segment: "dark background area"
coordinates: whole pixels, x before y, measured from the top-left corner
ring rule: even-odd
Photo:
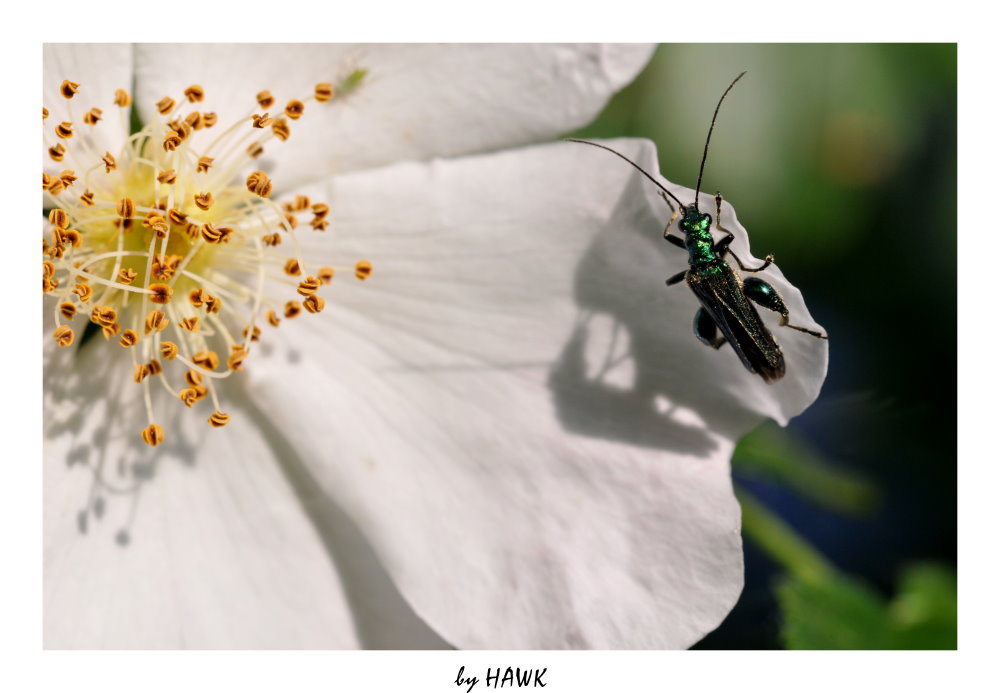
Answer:
[[[773,426],[738,448],[733,462],[736,484],[840,570],[890,600],[906,567],[924,561],[953,572],[956,558],[956,45],[809,45],[665,45],[635,82],[615,98],[598,121],[576,134],[585,138],[644,137],[656,141],[662,175],[674,182],[694,188],[708,124],[719,96],[740,71],[749,70],[721,108],[705,173],[704,191],[722,191],[749,232],[755,255],[774,252],[782,270],[803,292],[812,315],[830,334],[830,371],[819,400],[784,431]],[[782,637],[783,612],[777,588],[788,569],[751,536],[745,515],[746,588],[730,617],[697,647],[772,649],[789,644]],[[814,479],[815,494],[789,482],[797,455],[786,453],[788,465],[760,473],[760,447],[780,448],[790,441],[849,490],[838,495],[831,480]]]

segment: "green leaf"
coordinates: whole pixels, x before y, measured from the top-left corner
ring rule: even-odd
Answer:
[[[902,576],[898,593],[890,603],[858,579],[832,573],[806,578],[790,575],[778,586],[777,595],[783,614],[782,637],[788,649],[955,649],[957,645],[957,583],[954,571],[943,566],[924,564],[911,567]]]
[[[835,574],[829,574],[821,579],[811,580],[790,576],[778,587],[777,595],[783,614],[782,637],[788,649],[888,649],[890,641],[885,615],[884,603],[877,593],[852,579]]]
[[[742,509],[742,523],[744,535],[790,573],[805,581],[816,581],[834,572],[833,566],[813,547],[779,516],[742,489],[736,487],[735,492]]]
[[[775,424],[765,424],[743,438],[735,450],[733,460],[734,468],[747,476],[781,483],[801,495],[823,506],[842,513],[858,516],[867,515],[876,508],[879,502],[878,490],[870,481],[859,474],[837,467],[812,446],[788,430]]]
[[[894,646],[903,649],[957,649],[957,581],[955,572],[939,565],[923,564],[914,566],[905,573],[901,581],[899,592],[889,608],[890,623],[893,632]]]

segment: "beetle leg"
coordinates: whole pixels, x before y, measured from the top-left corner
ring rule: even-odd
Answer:
[[[718,333],[717,325],[711,317],[703,308],[699,308],[695,316],[693,325],[695,334],[698,339],[705,344],[715,349],[718,349],[727,342],[726,338]]]
[[[808,334],[820,339],[828,339],[825,334],[789,323],[789,312],[778,292],[769,283],[757,278],[751,277],[743,280],[743,292],[746,297],[761,306],[777,313],[781,316],[780,325]]]
[[[683,239],[676,236],[664,234],[664,239],[673,244],[681,248],[686,250],[686,245]]]
[[[669,207],[672,213],[671,216],[664,229],[663,238],[682,248],[685,248],[683,239],[678,237],[669,235],[669,230],[678,217],[679,213],[663,191],[658,191],[659,196],[664,200]]]
[[[665,281],[667,286],[672,286],[684,280],[688,271],[686,269],[669,278]]]
[[[721,226],[721,211],[722,197],[721,193],[716,193],[716,206],[717,210],[716,219],[716,228],[726,234],[725,237],[713,245],[713,250],[717,255],[721,257],[728,253],[734,258],[742,271],[754,273],[761,271],[773,263],[774,258],[773,254],[768,254],[760,267],[752,268],[745,266],[742,261],[729,247],[735,236],[732,232]]]

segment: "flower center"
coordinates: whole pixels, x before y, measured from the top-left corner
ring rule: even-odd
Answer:
[[[149,381],[156,380],[188,408],[209,397],[215,410],[207,420],[212,427],[223,427],[231,418],[221,411],[214,383],[242,369],[264,321],[276,328],[283,318],[322,311],[325,303],[318,290],[331,282],[337,268],[312,264],[303,255],[295,237],[297,227],[325,231],[329,225],[329,206],[300,195],[281,204],[271,199],[273,183],[263,170],[248,171],[270,141],[289,139],[292,122],[302,117],[311,101],[320,106],[346,96],[360,85],[366,72],[358,69],[337,83],[319,83],[310,97],[292,100],[274,117],[275,98],[266,90],[256,94],[257,108],[224,129],[196,150],[194,133],[217,126],[217,114],[198,110],[205,91],[198,85],[189,86],[177,99],[165,97],[155,104],[160,116],[129,137],[117,153],[95,151],[92,137],[77,130],[98,127],[105,113],[95,106],[77,119],[72,105],[81,85],[66,80],[61,86],[66,119],[44,129],[49,158],[65,168],[58,173],[42,173],[50,230],[43,242],[43,292],[55,299],[55,340],[61,348],[74,344],[74,322],[91,321],[83,330],[99,331],[112,346],[130,352],[133,381],[143,387],[148,424],[140,435],[152,447],[164,441],[165,433],[154,417]],[[265,280],[289,285],[288,301],[265,295]],[[131,96],[120,88],[114,96],[124,130]],[[371,263],[361,260],[353,268],[357,280],[370,276]],[[43,107],[43,121],[51,114]]]

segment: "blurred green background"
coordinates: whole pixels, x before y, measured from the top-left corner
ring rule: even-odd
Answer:
[[[785,430],[768,423],[742,441],[734,457],[734,475],[744,514],[747,588],[728,619],[697,646],[704,648],[956,648],[956,46],[952,44],[820,45],[662,45],[645,71],[612,101],[597,122],[575,134],[583,138],[644,137],[657,142],[661,174],[675,183],[694,187],[711,114],[719,97],[738,72],[749,71],[727,98],[714,131],[703,190],[722,191],[749,232],[755,256],[773,252],[784,274],[802,290],[812,315],[830,334],[830,371],[819,400]]]

